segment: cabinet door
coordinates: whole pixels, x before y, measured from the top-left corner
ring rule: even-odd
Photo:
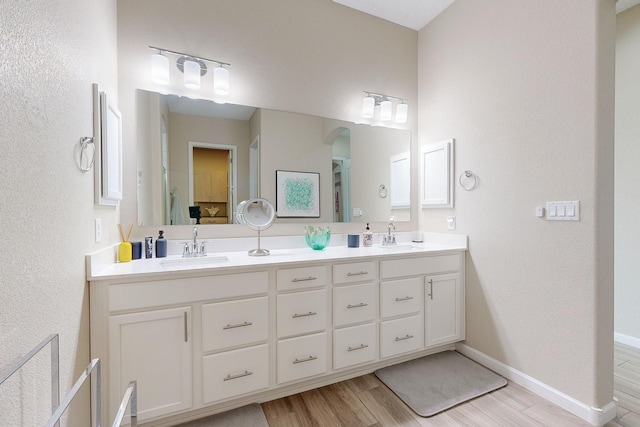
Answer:
[[[122,394],[131,380],[137,380],[138,394],[138,420],[142,421],[187,409],[192,406],[192,378],[191,307],[176,308],[110,316],[109,321],[109,354],[110,358],[109,371],[110,388],[109,390],[110,414],[116,413]]]
[[[463,314],[464,304],[464,297],[462,289],[461,279],[459,273],[433,276],[428,276],[426,282],[425,296],[426,302],[425,307],[425,343],[426,347],[444,344],[454,342],[463,339],[463,326],[464,318]]]

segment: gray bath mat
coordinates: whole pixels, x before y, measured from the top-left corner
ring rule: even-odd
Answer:
[[[455,351],[445,351],[375,371],[376,376],[385,384],[418,415],[425,417],[429,417],[463,402],[502,387],[508,384],[505,379]]]
[[[268,423],[260,405],[256,404],[252,404],[246,406],[204,418],[178,425],[177,427],[268,427]]]

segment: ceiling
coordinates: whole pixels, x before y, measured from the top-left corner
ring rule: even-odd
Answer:
[[[454,2],[454,0],[332,0],[335,2],[372,15],[418,31]],[[640,0],[617,0],[616,7],[616,12],[620,13],[627,9],[640,3]]]
[[[452,4],[454,0],[332,0],[335,2],[369,14],[418,31],[450,5]]]

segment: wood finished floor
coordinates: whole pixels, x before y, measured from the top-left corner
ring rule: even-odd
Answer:
[[[618,401],[617,418],[605,426],[610,427],[640,427],[640,349],[633,348],[619,343],[614,343],[614,395]]]
[[[434,427],[551,426],[555,427],[590,426],[585,421],[512,382],[505,387],[462,404],[429,418],[420,417],[411,410],[373,374],[364,376],[265,403],[262,406],[270,427],[397,427]],[[635,349],[615,343],[615,395],[619,402],[617,418],[605,427],[640,427],[640,350]]]

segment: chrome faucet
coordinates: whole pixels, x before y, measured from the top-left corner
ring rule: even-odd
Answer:
[[[198,245],[197,237],[198,233],[197,232],[197,227],[193,227],[193,241],[191,245],[189,243],[185,243],[183,251],[183,257],[199,257],[206,256],[205,242],[201,242]]]
[[[388,235],[384,236],[383,237],[383,245],[392,245],[396,244],[396,239],[395,235],[392,234],[392,229],[394,232],[396,228],[394,222],[394,218],[393,216],[389,218],[388,229]]]

